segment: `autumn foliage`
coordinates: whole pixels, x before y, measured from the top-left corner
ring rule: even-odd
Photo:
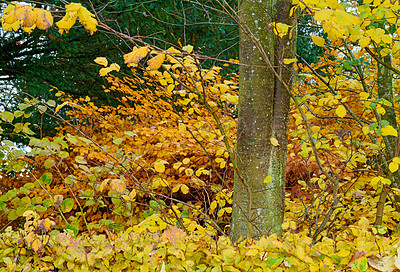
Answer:
[[[372,3],[375,7],[371,10],[371,1],[358,5],[356,14],[346,11],[346,3],[299,1],[291,12],[308,10],[326,33],[325,38],[312,34],[310,39],[321,48],[329,42],[330,48],[317,64],[309,64],[301,59],[285,60],[284,65],[295,65],[299,78],[292,93],[287,166],[286,210],[282,236],[273,235],[256,241],[245,240],[235,243],[226,236],[232,211],[232,197],[238,97],[238,75],[222,75],[220,67],[203,68],[192,46],[163,49],[148,45],[136,46],[122,57],[132,74],[122,76],[120,65],[100,56],[94,60],[99,69],[99,74],[108,81],[103,90],[116,100],[118,106],[103,105],[94,97],[74,98],[62,90],[52,89],[55,99],[42,102],[34,98],[22,100],[17,111],[2,110],[0,117],[5,129],[1,132],[4,136],[17,134],[29,140],[29,145],[22,150],[9,140],[2,140],[0,148],[1,178],[0,204],[2,233],[1,255],[9,272],[16,269],[83,270],[124,270],[134,267],[138,271],[194,271],[301,271],[366,270],[393,271],[399,257],[397,246],[400,215],[396,200],[399,194],[395,182],[400,160],[397,154],[389,152],[391,141],[399,134],[386,117],[388,110],[399,111],[398,94],[393,101],[379,95],[377,72],[380,59],[390,54],[394,56],[389,65],[397,66],[399,42],[391,29],[367,24],[369,16],[395,23],[392,18],[400,8],[399,4]],[[53,25],[53,17],[50,12],[25,5],[11,4],[3,11],[2,26],[6,31],[16,31],[20,28],[29,33],[36,28],[46,30]],[[82,4],[72,3],[65,7],[65,14],[56,24],[61,34],[67,33],[78,20],[91,35],[100,24]],[[40,137],[34,134],[27,119],[34,110],[52,117],[59,123],[55,136]],[[274,24],[274,32],[281,37],[291,30],[283,24]],[[383,201],[382,224],[374,225],[383,194],[388,201]],[[15,263],[15,254],[21,261]]]

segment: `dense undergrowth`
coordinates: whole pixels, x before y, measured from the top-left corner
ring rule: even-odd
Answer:
[[[223,139],[225,135],[234,146],[236,129],[235,108],[237,101],[237,79],[235,75],[229,78],[219,76],[219,68],[199,72],[195,63],[191,67],[193,74],[202,78],[200,88],[207,93],[208,100],[204,103],[198,96],[181,88],[181,84],[190,84],[187,72],[182,72],[180,64],[174,64],[174,79],[166,73],[141,71],[133,68],[134,76],[129,78],[108,77],[109,85],[105,91],[123,93],[119,108],[94,105],[95,98],[73,99],[61,91],[53,90],[60,101],[24,101],[17,112],[2,112],[2,121],[10,124],[10,131],[28,136],[32,150],[26,156],[7,141],[3,141],[3,169],[1,205],[2,213],[1,255],[8,271],[62,270],[91,271],[278,271],[366,270],[370,267],[391,267],[397,259],[397,231],[400,215],[389,201],[385,207],[384,226],[373,226],[379,192],[386,179],[376,179],[377,168],[373,166],[374,150],[361,131],[351,128],[357,126],[350,119],[338,122],[337,118],[320,119],[318,115],[333,116],[339,98],[319,93],[319,85],[311,84],[312,76],[304,79],[298,95],[306,101],[311,127],[318,142],[318,149],[325,165],[330,165],[330,170],[341,176],[339,202],[332,217],[326,217],[333,204],[332,184],[322,175],[312,156],[302,121],[294,107],[291,114],[287,175],[286,215],[281,238],[275,235],[256,241],[247,240],[234,244],[228,238],[232,199],[233,171]],[[34,109],[54,116],[60,124],[55,137],[36,138],[23,120]],[[349,102],[354,112],[371,116],[358,104]],[[62,110],[67,110],[69,118],[64,120],[58,113]],[[188,55],[184,60],[187,65],[195,61]],[[337,132],[348,128],[344,136]],[[318,229],[326,219],[323,230]]]

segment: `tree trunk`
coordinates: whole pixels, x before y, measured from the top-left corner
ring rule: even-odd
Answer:
[[[383,106],[386,112],[381,117],[381,123],[385,122],[390,125],[397,130],[398,128],[396,118],[396,114],[393,105],[393,88],[392,84],[393,80],[392,72],[390,69],[392,66],[391,60],[391,56],[387,55],[381,59],[382,63],[378,62],[377,67],[377,76],[378,98],[388,101],[392,106]],[[386,159],[390,160],[394,157],[397,157],[399,150],[397,150],[397,137],[393,136],[383,136],[385,143],[386,148],[385,153]],[[377,209],[375,221],[375,225],[383,225],[384,207],[386,202],[387,194],[385,187],[383,185],[379,200],[377,204]],[[391,174],[389,171],[387,174],[392,181],[392,187],[399,188],[400,182],[399,172]],[[395,196],[394,199],[398,204],[400,200],[398,196]]]
[[[291,1],[283,0],[262,0],[258,1],[246,0],[239,0],[239,16],[243,22],[253,34],[253,39],[244,31],[240,30],[240,61],[241,65],[239,71],[239,101],[236,155],[237,170],[235,174],[232,221],[231,226],[231,237],[235,241],[241,237],[248,238],[259,238],[263,235],[281,232],[281,225],[283,221],[286,171],[288,119],[290,100],[289,92],[275,76],[271,68],[265,68],[267,65],[259,51],[253,43],[254,38],[259,41],[276,71],[289,86],[293,76],[293,70],[290,65],[283,66],[283,58],[294,58],[295,50],[295,38],[290,39],[288,35],[278,39],[269,25],[273,21],[291,24],[288,20]],[[271,138],[278,139],[278,147],[272,144]],[[264,183],[267,176],[272,178],[272,182]],[[276,18],[271,18],[271,14]]]

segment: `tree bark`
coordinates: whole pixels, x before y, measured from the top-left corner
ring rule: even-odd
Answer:
[[[284,214],[284,205],[286,170],[288,119],[290,100],[289,92],[275,76],[271,68],[265,68],[266,63],[261,54],[255,47],[254,38],[259,41],[262,46],[275,70],[289,86],[293,76],[293,70],[292,65],[283,65],[283,58],[294,58],[295,52],[295,35],[277,38],[269,24],[273,22],[281,22],[289,25],[295,23],[288,19],[291,1],[283,0],[262,0],[258,1],[246,0],[239,0],[239,16],[243,22],[253,34],[253,39],[244,31],[240,30],[240,63],[245,65],[239,67],[239,100],[237,142],[235,159],[237,164],[237,170],[235,174],[232,221],[231,226],[231,238],[235,241],[241,237],[246,238],[256,238],[273,233],[280,233]],[[278,139],[279,146],[272,145],[271,138]],[[265,178],[271,176],[272,182],[264,183]]]

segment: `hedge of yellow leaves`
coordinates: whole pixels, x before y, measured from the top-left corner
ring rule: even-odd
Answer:
[[[1,260],[0,271],[155,271],[159,272],[172,271],[315,271],[373,271],[393,271],[399,268],[400,252],[397,246],[399,236],[383,237],[372,233],[368,220],[363,218],[335,237],[325,237],[314,244],[304,231],[297,233],[292,232],[295,228],[295,222],[286,222],[283,226],[286,231],[281,239],[276,236],[263,237],[258,241],[244,241],[234,244],[225,236],[216,236],[213,229],[205,228],[185,218],[184,223],[190,232],[186,234],[181,228],[166,224],[159,213],[148,217],[139,224],[120,232],[90,236],[86,234],[75,237],[69,232],[61,232],[53,229],[55,223],[50,220],[40,220],[36,212],[26,211],[23,215],[25,219],[24,229],[17,232],[9,228],[0,235],[0,254]]]

